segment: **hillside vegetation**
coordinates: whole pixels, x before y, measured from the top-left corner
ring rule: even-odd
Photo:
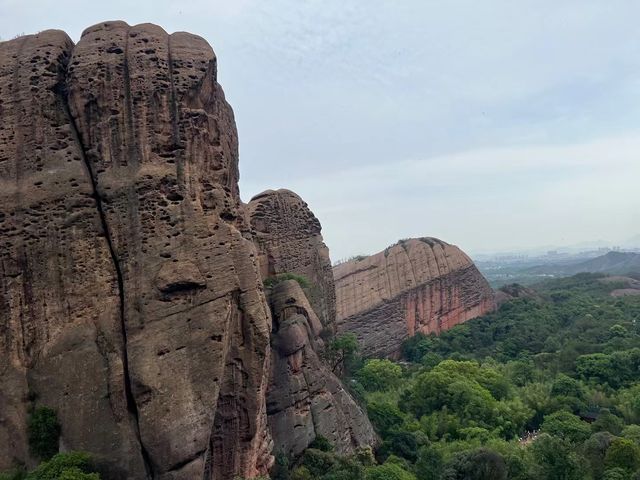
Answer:
[[[583,274],[537,285],[538,298],[510,299],[495,313],[465,323],[437,337],[417,335],[404,344],[404,360],[370,359],[364,362],[350,361],[348,384],[359,395],[383,442],[376,452],[362,451],[350,458],[336,456],[322,439],[300,459],[280,459],[273,478],[311,479],[418,480],[583,480],[626,480],[640,477],[640,296],[614,298],[609,294],[620,285],[595,274]]]

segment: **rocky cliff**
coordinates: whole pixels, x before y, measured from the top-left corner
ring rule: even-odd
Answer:
[[[328,252],[320,234],[320,224],[302,200],[290,191],[264,192],[245,207],[238,195],[238,144],[233,114],[216,79],[216,57],[204,39],[187,33],[171,34],[152,24],[130,26],[123,22],[105,22],[87,29],[76,46],[64,32],[51,30],[0,44],[0,470],[37,461],[29,451],[26,427],[31,407],[46,406],[56,411],[61,427],[60,449],[92,452],[106,479],[228,479],[266,474],[277,451],[297,455],[320,433],[332,441],[341,453],[375,442],[375,435],[365,415],[321,360],[323,344],[320,335],[335,331],[335,294]],[[305,293],[295,281],[275,285],[266,299],[262,280],[286,271],[307,277],[311,286]]]
[[[267,398],[267,411],[274,443],[274,452],[295,456],[301,453],[319,434],[329,440],[340,454],[352,453],[359,447],[377,444],[377,439],[369,420],[338,379],[321,360],[322,342],[319,338],[321,324],[298,283],[293,279],[276,284],[269,296],[273,314],[272,357],[272,376]]]
[[[494,308],[493,291],[467,255],[457,247],[434,238],[406,239],[372,256],[354,259],[333,267],[336,288],[337,322],[339,332],[355,332],[363,348],[363,354],[371,356],[397,355],[402,341],[418,332],[437,333],[490,311]]]
[[[244,238],[243,210],[238,194],[237,139],[233,114],[216,79],[216,55],[202,38],[186,33],[168,34],[156,26],[106,22],[87,29],[76,46],[62,31],[48,31],[0,43],[0,448],[0,471],[15,462],[30,462],[25,429],[29,404],[46,405],[56,410],[62,427],[61,448],[93,452],[109,478],[221,479],[265,473],[272,459],[264,399],[268,382],[271,321],[251,241]]]
[[[258,262],[264,278],[271,278],[273,287],[268,289],[268,297],[273,317],[271,381],[267,396],[268,417],[274,442],[274,452],[295,456],[299,454],[319,435],[328,439],[340,454],[352,453],[357,447],[375,444],[377,440],[369,420],[322,359],[324,345],[323,338],[335,331],[335,292],[328,250],[322,239],[320,223],[303,200],[293,192],[286,190],[270,190],[255,196],[248,205],[250,220],[259,253]],[[303,290],[296,280],[279,281],[278,275],[287,273],[302,276],[308,283]]]
[[[294,192],[284,189],[276,190],[269,190],[253,197],[248,206],[251,226],[254,230],[259,253],[259,261],[263,278],[267,278],[285,273],[295,273],[309,280],[308,296],[314,310],[326,328],[333,330],[335,322],[335,289],[329,252],[322,239],[320,223],[304,201]]]

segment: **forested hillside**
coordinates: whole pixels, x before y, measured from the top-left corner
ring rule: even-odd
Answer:
[[[538,297],[507,300],[497,312],[458,326],[440,336],[415,336],[403,345],[404,360],[396,362],[384,359],[349,360],[345,367],[352,389],[359,395],[383,442],[375,452],[363,451],[351,458],[335,456],[327,442],[319,441],[298,460],[279,458],[274,477],[295,479],[436,480],[472,479],[557,480],[626,480],[640,477],[640,296],[613,298],[609,293],[620,286],[601,275],[585,274],[536,286]]]

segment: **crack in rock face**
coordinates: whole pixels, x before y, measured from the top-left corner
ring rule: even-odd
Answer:
[[[25,432],[29,397],[56,410],[63,428],[61,441],[67,449],[92,451],[107,478],[222,479],[266,473],[272,461],[264,398],[268,379],[270,317],[255,259],[255,247],[245,238],[248,227],[238,193],[237,138],[233,114],[216,79],[216,55],[202,38],[186,33],[168,34],[158,26],[107,22],[88,28],[76,46],[64,32],[51,30],[0,44],[0,355],[0,471],[15,462],[30,462]]]
[[[273,320],[270,386],[267,393],[268,419],[274,442],[274,452],[296,457],[319,435],[328,439],[340,454],[352,454],[359,447],[376,445],[378,440],[367,417],[336,376],[322,359],[325,338],[335,332],[335,298],[333,278],[328,250],[322,239],[320,223],[304,201],[294,192],[282,189],[277,191],[269,190],[255,196],[248,205],[249,217],[258,251],[258,262],[264,278],[286,274],[294,274],[304,279],[304,288],[295,280],[281,281],[268,291]]]

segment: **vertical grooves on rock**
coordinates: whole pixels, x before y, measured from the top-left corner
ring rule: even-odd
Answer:
[[[20,97],[20,77],[22,64],[17,60],[22,57],[22,51],[29,37],[25,37],[20,40],[19,46],[16,53],[16,59],[12,83],[12,95],[19,101],[15,102],[16,110],[20,108],[22,101]],[[22,167],[19,163],[23,158],[22,149],[23,148],[22,141],[22,131],[20,134],[15,136],[15,157],[16,161],[15,168],[15,174],[16,184],[19,185],[21,180],[21,173],[24,171]],[[16,189],[16,197],[18,197],[20,189]]]
[[[56,93],[60,96],[62,105],[69,122],[71,133],[79,148],[82,161],[86,168],[91,184],[93,196],[96,203],[96,207],[116,275],[119,299],[119,311],[121,331],[123,343],[123,354],[124,385],[127,408],[134,418],[135,424],[135,434],[140,446],[141,453],[148,478],[154,478],[150,457],[141,439],[138,408],[131,387],[131,379],[129,369],[125,315],[125,299],[123,274],[117,256],[108,224],[97,182],[97,178],[87,157],[85,146],[82,140],[80,132],[70,111],[68,99],[68,92],[66,84],[59,84]]]
[[[131,94],[131,87],[129,65],[129,29],[127,29],[125,43],[123,69],[123,76],[126,115],[127,128],[125,132],[125,139],[127,146],[126,166],[133,160],[135,165],[139,164],[136,146],[137,146],[133,117],[133,108]]]
[[[178,150],[179,142],[178,112],[176,91],[173,70],[173,60],[171,46],[171,35],[167,35],[167,51],[168,71],[170,86],[170,95],[169,99],[170,105],[171,122],[172,130],[172,148],[174,149],[176,156],[176,174],[179,188],[184,182],[184,167],[181,155]]]

